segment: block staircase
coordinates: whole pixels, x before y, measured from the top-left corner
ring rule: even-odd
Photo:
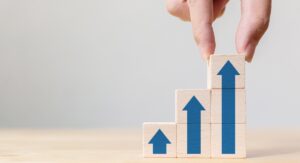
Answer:
[[[245,59],[244,55],[212,55],[209,60],[207,78],[208,89],[184,89],[176,90],[175,95],[175,122],[145,122],[143,125],[143,153],[144,157],[188,157],[211,158],[246,158],[246,109],[245,76]]]

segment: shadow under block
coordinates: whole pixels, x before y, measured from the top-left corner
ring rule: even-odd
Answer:
[[[210,116],[211,112],[210,105],[210,95],[211,91],[207,89],[183,89],[181,90],[176,90],[175,96],[175,107],[176,105],[175,115],[176,123],[182,124],[189,123],[196,123],[200,124],[206,123],[210,123]],[[188,121],[188,115],[190,114],[189,119]],[[200,119],[196,116],[200,116],[201,115]],[[201,119],[201,122],[198,121]]]
[[[211,154],[212,158],[245,158],[246,156],[246,124],[212,124],[211,127]]]
[[[211,92],[211,123],[230,123],[228,124],[237,123],[246,123],[246,93],[245,89],[227,89],[223,90],[229,92],[229,95],[232,96],[232,92],[229,91],[234,91],[234,94],[235,98],[233,99],[229,97],[228,99],[228,96],[223,99],[222,98],[223,94],[222,93],[223,89],[213,89]],[[227,108],[229,107],[230,108],[234,107],[234,115],[228,111],[226,113],[222,114],[222,110]],[[222,117],[226,117],[227,119],[222,120]],[[224,100],[227,102],[222,103],[222,100]],[[232,104],[229,100],[233,100]],[[227,117],[230,116],[229,118]]]
[[[212,89],[221,88],[245,88],[245,56],[240,54],[238,55],[218,55],[214,54],[216,55],[211,55],[209,61],[207,71],[208,69],[207,76],[207,84],[208,88]],[[222,87],[222,80],[224,79],[223,85]],[[235,80],[236,81],[232,82],[231,81],[235,79]],[[229,61],[231,64],[226,63]]]
[[[176,132],[177,128],[175,123],[161,122],[147,122],[143,124],[143,156],[146,157],[176,157],[176,146],[177,140]]]
[[[198,124],[177,124],[177,157],[194,157],[209,158],[211,154],[211,147],[210,149],[211,143],[211,125],[209,124]]]

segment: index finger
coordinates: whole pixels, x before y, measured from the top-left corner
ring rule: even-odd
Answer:
[[[193,32],[197,45],[200,49],[201,52],[204,57],[204,58],[208,59],[209,55],[213,54],[215,49],[215,41],[214,34],[212,26],[213,18],[214,20],[213,13],[213,0],[188,0],[189,10],[190,8],[190,14]]]

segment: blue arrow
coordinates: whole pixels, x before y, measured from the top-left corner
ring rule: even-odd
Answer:
[[[167,144],[171,144],[171,143],[162,131],[159,129],[149,142],[148,144],[153,144],[153,154],[165,154],[167,153],[166,146],[167,148]]]
[[[230,61],[227,61],[218,74],[222,76],[222,154],[234,154],[235,152],[235,77],[236,75],[240,75],[238,72],[231,63]]]
[[[190,154],[200,154],[201,152],[201,111],[205,110],[204,108],[194,95],[185,107],[184,107],[183,111],[187,111],[187,153]]]
[[[222,89],[227,88],[231,89],[235,89],[235,77],[236,75],[240,75],[239,73],[234,67],[231,63],[230,61],[227,61],[220,71],[219,71],[218,75],[221,75],[222,77]]]

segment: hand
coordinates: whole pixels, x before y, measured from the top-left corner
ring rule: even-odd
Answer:
[[[229,0],[166,0],[167,9],[171,15],[175,16],[185,21],[191,21],[192,24],[193,34],[196,41],[197,45],[200,49],[203,57],[207,59],[209,58],[209,55],[213,54],[215,50],[215,40],[212,25],[213,22],[224,13],[225,7]],[[271,10],[271,0],[241,0],[241,17],[238,28],[236,34],[236,49],[238,53],[246,55],[246,61],[251,62],[257,45],[259,41],[267,29],[268,28]]]

